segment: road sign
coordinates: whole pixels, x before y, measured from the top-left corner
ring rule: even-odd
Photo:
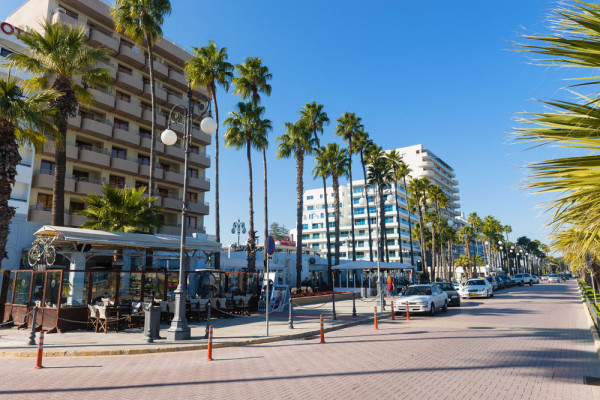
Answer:
[[[275,251],[275,241],[273,237],[272,236],[268,236],[266,245],[267,253],[268,255],[272,255]]]

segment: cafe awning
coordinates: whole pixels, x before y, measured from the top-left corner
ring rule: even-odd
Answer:
[[[331,266],[333,270],[362,270],[366,269],[371,270],[377,270],[377,262],[373,262],[365,260],[358,260],[354,261],[348,260],[340,260],[340,265]],[[384,263],[386,262],[380,262],[380,270],[389,270],[394,269],[398,270],[407,269],[415,269],[412,265],[404,263],[394,262]]]
[[[45,225],[33,234],[37,237],[50,238],[54,237],[53,246],[64,247],[80,244],[89,244],[95,249],[153,249],[159,251],[177,251],[180,247],[180,237],[173,235],[114,232],[67,227]],[[221,244],[215,241],[208,239],[208,235],[199,233],[196,237],[186,237],[186,249],[189,251],[197,250],[207,252],[217,252],[221,251]]]

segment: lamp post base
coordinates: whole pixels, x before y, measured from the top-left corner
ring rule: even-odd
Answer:
[[[174,328],[175,323],[174,322],[167,331],[166,336],[167,340],[173,340],[177,341],[182,340],[189,340],[191,336],[191,330],[185,321],[180,327],[178,323]]]
[[[166,336],[168,340],[188,340],[191,336],[191,330],[188,325],[185,317],[186,301],[184,290],[179,285],[175,292],[175,304],[174,317],[168,330]]]

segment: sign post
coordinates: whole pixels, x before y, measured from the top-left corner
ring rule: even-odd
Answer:
[[[275,251],[275,241],[272,236],[268,236],[266,242],[265,248],[267,252],[268,257],[267,258],[267,269],[266,274],[267,278],[266,293],[266,300],[265,304],[266,316],[266,336],[269,337],[269,310],[270,306],[269,289],[269,263]]]

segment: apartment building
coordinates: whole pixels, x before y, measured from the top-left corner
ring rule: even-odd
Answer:
[[[364,180],[355,180],[353,184],[353,190],[351,194],[349,183],[340,187],[340,258],[351,259],[352,255],[351,238],[351,202],[354,206],[354,215],[356,254],[357,259],[369,260],[369,240],[367,206],[360,205],[360,201],[364,194]],[[329,223],[332,251],[334,247],[335,238],[334,227],[334,193],[332,187],[327,187],[328,214],[326,219],[323,188],[304,191],[303,230],[303,246],[319,250],[322,256],[326,256],[327,248],[325,223]],[[402,186],[395,189],[398,200],[400,215],[400,222],[398,223],[394,200],[387,202],[384,207],[385,213],[385,223],[390,260],[399,262],[401,250],[404,263],[410,264],[410,244],[407,206],[404,197],[404,192]],[[368,204],[371,221],[371,235],[374,261],[377,257],[377,240],[378,230],[375,199],[373,190],[369,190],[369,200]],[[419,261],[421,254],[418,241],[413,239],[413,249],[415,262]],[[418,221],[418,217],[411,213],[411,220],[413,224]],[[291,229],[291,235],[295,238],[297,233],[295,229]],[[393,192],[395,188],[387,188]]]
[[[88,88],[95,98],[90,105],[81,104],[78,114],[69,120],[66,142],[67,168],[65,191],[65,225],[78,227],[86,218],[75,214],[84,207],[81,197],[91,193],[101,194],[102,183],[118,186],[138,187],[148,185],[150,153],[151,111],[150,90],[147,54],[143,48],[139,48],[128,38],[115,31],[108,4],[97,0],[28,0],[5,20],[11,27],[24,30],[39,29],[39,21],[46,19],[57,22],[85,27],[87,44],[92,47],[103,47],[109,49],[111,55],[102,61],[102,67],[110,70],[112,85]],[[180,140],[173,146],[165,146],[158,140],[156,146],[156,174],[157,204],[163,207],[163,225],[159,233],[180,235],[184,172],[184,152]],[[187,83],[183,68],[190,55],[185,49],[166,39],[156,42],[154,63],[156,82],[158,135],[166,128],[169,112],[174,105],[187,102]],[[13,198],[25,201],[19,210],[30,222],[50,224],[54,175],[54,144],[49,142],[42,154],[23,158],[31,164],[29,189],[15,185]],[[205,197],[211,186],[205,172],[211,165],[205,149],[211,142],[211,137],[201,131],[198,120],[192,128],[192,143],[188,172],[188,235],[204,232],[204,216],[210,212]],[[193,101],[208,102],[205,92],[194,90]],[[173,123],[171,127],[181,138],[184,127]],[[27,174],[19,171],[19,180],[27,180]]]
[[[427,177],[433,184],[438,185],[449,198],[449,203],[447,209],[453,218],[459,215],[460,203],[458,184],[454,170],[451,166],[435,154],[428,148],[420,144],[397,148],[396,150],[402,157],[412,171],[411,178],[420,178]]]

